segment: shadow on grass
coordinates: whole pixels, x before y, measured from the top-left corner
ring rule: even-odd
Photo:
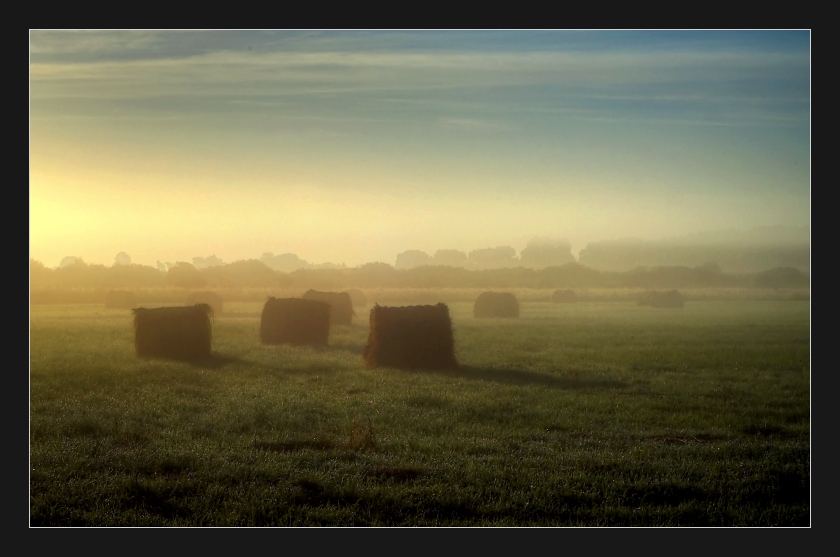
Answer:
[[[203,369],[216,369],[224,367],[231,364],[242,363],[247,363],[247,361],[237,356],[215,353],[207,358],[195,359],[188,361],[189,364]]]
[[[217,369],[235,363],[245,363],[248,361],[236,356],[226,355],[224,354],[214,353],[207,357],[185,357],[181,358],[175,357],[160,357],[160,356],[145,358],[143,359],[166,361],[184,363],[194,367],[205,369]]]
[[[340,446],[336,443],[327,439],[312,439],[310,440],[288,440],[280,442],[268,442],[256,440],[253,445],[255,449],[264,450],[271,452],[291,452],[303,450],[329,450]]]
[[[337,344],[335,345],[331,344],[326,347],[325,350],[333,352],[349,352],[358,355],[361,360],[365,344],[361,343],[351,343],[349,344]]]
[[[536,385],[560,389],[621,389],[628,388],[628,384],[622,381],[598,378],[581,378],[558,377],[544,373],[518,369],[505,369],[483,368],[472,366],[461,366],[453,369],[435,370],[407,369],[400,370],[406,373],[416,373],[433,374],[470,380],[493,382],[511,385]]]

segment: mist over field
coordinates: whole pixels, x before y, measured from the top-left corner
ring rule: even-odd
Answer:
[[[811,526],[811,408],[810,31],[30,31],[29,526],[309,527],[313,526],[802,527]]]
[[[810,229],[810,34],[806,31],[734,32],[510,32],[31,31],[30,40],[30,256],[52,268],[70,254],[91,263],[110,265],[116,253],[129,252],[133,263],[152,266],[214,255],[227,262],[260,258],[262,253],[293,254],[312,264],[358,265],[378,261],[394,265],[398,254],[414,249],[432,256],[440,249],[468,253],[506,245],[521,253],[535,237],[568,241],[583,265],[596,244],[629,238],[652,243],[704,233],[743,235],[776,227]]]

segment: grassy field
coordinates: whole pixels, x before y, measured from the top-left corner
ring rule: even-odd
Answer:
[[[92,305],[30,306],[30,525],[35,526],[186,525],[209,526],[395,525],[578,526],[808,526],[810,522],[810,317],[808,301],[688,301],[683,309],[655,309],[626,302],[559,304],[524,302],[519,320],[475,320],[470,302],[450,303],[460,369],[442,372],[364,369],[361,353],[368,334],[366,309],[359,310],[357,325],[333,328],[327,349],[259,345],[260,303],[228,303],[213,325],[214,358],[191,363],[135,358],[131,312]]]

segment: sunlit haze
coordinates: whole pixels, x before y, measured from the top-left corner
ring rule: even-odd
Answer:
[[[30,32],[30,256],[51,267],[70,254],[91,263],[111,264],[119,251],[146,265],[215,254],[225,262],[291,252],[312,263],[391,263],[404,250],[476,249],[506,245],[521,250],[533,237],[568,238],[575,254],[589,242],[629,237],[656,239],[709,231],[770,226],[810,227],[810,32],[267,32],[263,31],[163,32]]]

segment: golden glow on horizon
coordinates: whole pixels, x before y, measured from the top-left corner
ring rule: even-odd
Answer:
[[[225,261],[260,257],[263,252],[294,253],[307,261],[358,264],[377,260],[391,263],[404,250],[473,249],[508,245],[520,250],[537,235],[569,239],[575,254],[589,242],[627,237],[659,238],[710,230],[774,225],[803,226],[810,223],[809,35],[753,41],[751,33],[710,33],[701,44],[666,34],[503,33],[491,42],[473,34],[285,33],[252,33],[254,49],[232,49],[228,33],[36,31],[30,37],[30,255],[53,267],[67,254],[109,265],[120,250],[146,265],[215,254]]]

